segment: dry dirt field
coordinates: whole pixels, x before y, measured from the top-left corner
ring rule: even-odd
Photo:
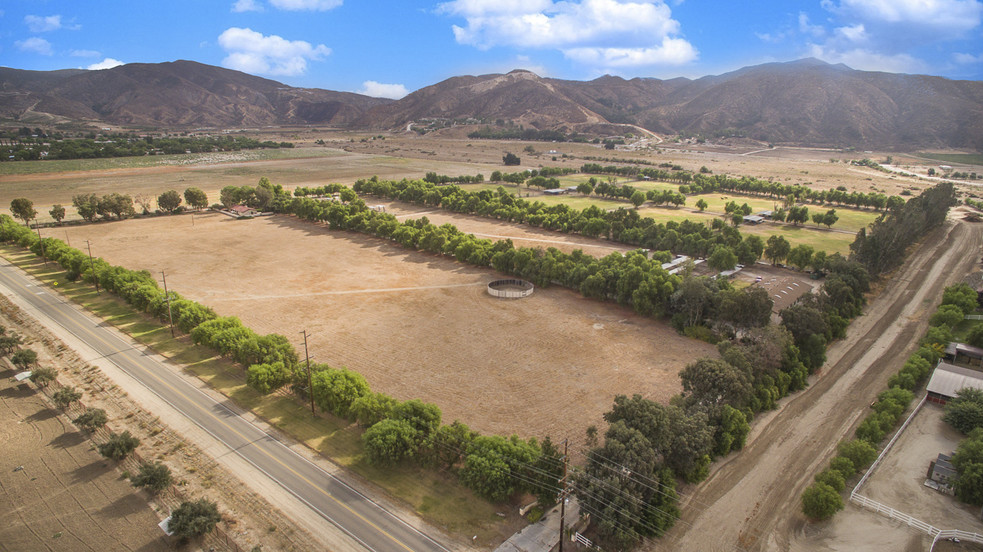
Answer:
[[[67,231],[73,244],[92,240],[94,253],[115,264],[167,275],[168,287],[213,308],[222,315],[236,315],[258,332],[284,334],[302,351],[302,330],[308,330],[314,361],[352,369],[365,375],[373,389],[401,399],[420,398],[440,405],[446,422],[458,419],[485,433],[580,439],[586,427],[600,422],[616,394],[639,394],[662,403],[680,391],[678,370],[697,357],[714,353],[714,346],[682,337],[663,323],[638,316],[627,309],[582,298],[578,293],[557,288],[539,289],[527,300],[499,300],[487,295],[486,286],[497,274],[432,255],[404,250],[393,244],[358,234],[337,232],[284,216],[237,221],[220,214],[196,215],[193,227],[190,216],[165,217],[73,227]]]
[[[144,498],[119,476],[119,472],[93,449],[90,442],[66,418],[50,407],[31,384],[13,381],[14,370],[5,363],[0,370],[0,438],[4,451],[0,471],[0,550],[19,551],[44,550],[50,551],[115,550],[164,552],[171,549],[163,540],[163,534],[156,526],[159,520]]]

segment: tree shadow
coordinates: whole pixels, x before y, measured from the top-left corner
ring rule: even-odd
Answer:
[[[58,411],[54,409],[50,408],[45,408],[26,417],[24,421],[33,422],[39,422],[47,420],[54,418],[58,415]]]
[[[49,442],[49,445],[58,448],[69,448],[77,446],[85,442],[87,437],[79,431],[72,431],[70,430],[56,437]]]
[[[31,396],[34,393],[31,387],[25,383],[21,383],[17,385],[0,389],[0,398],[7,398],[11,399],[24,398]]]
[[[73,484],[82,484],[92,482],[113,467],[108,460],[100,459],[85,465],[81,465],[71,472],[71,480]]]
[[[134,492],[125,494],[113,502],[100,509],[100,513],[111,518],[122,518],[148,507],[146,500],[139,494]]]

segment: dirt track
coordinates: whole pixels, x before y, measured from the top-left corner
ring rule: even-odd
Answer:
[[[697,488],[683,488],[683,515],[671,532],[650,547],[654,550],[789,550],[793,541],[805,531],[807,521],[800,511],[800,494],[834,454],[837,442],[848,436],[867,411],[866,407],[883,388],[888,378],[899,368],[926,327],[928,319],[945,286],[961,278],[972,269],[981,247],[981,229],[966,223],[950,223],[930,234],[891,280],[883,292],[850,327],[848,339],[834,344],[828,352],[828,361],[807,390],[786,401],[780,409],[757,420],[745,450],[718,463],[708,479]]]

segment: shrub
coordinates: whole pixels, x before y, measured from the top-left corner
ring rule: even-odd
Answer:
[[[835,489],[838,492],[842,492],[845,487],[845,477],[841,472],[830,467],[815,476],[815,482],[824,483]]]
[[[121,461],[134,451],[141,441],[129,433],[129,431],[125,431],[121,434],[111,433],[107,442],[96,446],[99,453],[105,457],[117,461]]]
[[[829,468],[840,472],[843,476],[844,480],[845,480],[857,473],[857,469],[850,459],[842,456],[837,456],[832,459]]]
[[[104,410],[97,408],[92,408],[87,410],[75,419],[74,423],[84,430],[91,432],[103,427],[108,421],[107,416]]]
[[[853,464],[857,472],[864,470],[877,458],[877,451],[875,447],[865,440],[856,439],[851,441],[841,443],[838,447],[839,453],[842,456],[849,459]]]
[[[843,508],[842,496],[836,490],[827,483],[817,482],[806,489],[802,496],[802,510],[805,515],[815,520],[824,520],[829,518]]]
[[[41,367],[33,370],[30,377],[30,380],[40,387],[45,387],[55,380],[57,373],[55,369],[50,367]]]
[[[72,403],[81,399],[82,393],[71,386],[66,386],[57,390],[53,395],[53,399],[60,408],[65,409],[69,407]]]
[[[412,456],[416,448],[417,431],[406,420],[385,419],[369,428],[363,435],[362,439],[364,444],[368,461],[375,465],[390,465],[395,464],[406,458]]]
[[[216,504],[206,499],[200,499],[194,502],[185,501],[176,509],[172,513],[169,524],[170,531],[181,539],[185,540],[200,536],[211,532],[221,519]]]
[[[138,473],[130,478],[133,486],[144,489],[153,494],[157,494],[164,490],[171,484],[172,478],[170,469],[165,465],[158,462],[153,463],[143,462],[140,466]]]

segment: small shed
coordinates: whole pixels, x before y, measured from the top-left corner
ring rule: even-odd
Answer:
[[[761,217],[765,219],[771,219],[773,215],[773,211],[771,210],[765,210],[758,213],[757,216]]]
[[[253,208],[245,206],[239,205],[235,205],[228,209],[236,215],[240,217],[258,216],[260,212]]]
[[[927,400],[938,404],[945,405],[949,399],[954,398],[959,390],[966,388],[974,388],[983,390],[983,372],[971,368],[955,365],[940,361],[935,369],[927,386]]]
[[[563,188],[555,188],[553,189],[548,189],[544,190],[544,194],[549,195],[561,195],[567,193],[567,190]]]
[[[981,348],[961,343],[950,342],[945,349],[945,359],[954,363],[958,363],[961,359],[966,362],[978,365],[983,367],[983,348]]]
[[[950,485],[955,479],[957,475],[955,467],[951,464],[951,456],[945,454],[939,453],[937,459],[931,462],[928,475],[931,480],[942,485]]]
[[[759,224],[765,221],[764,217],[757,215],[746,215],[743,217],[743,221],[748,224]]]

